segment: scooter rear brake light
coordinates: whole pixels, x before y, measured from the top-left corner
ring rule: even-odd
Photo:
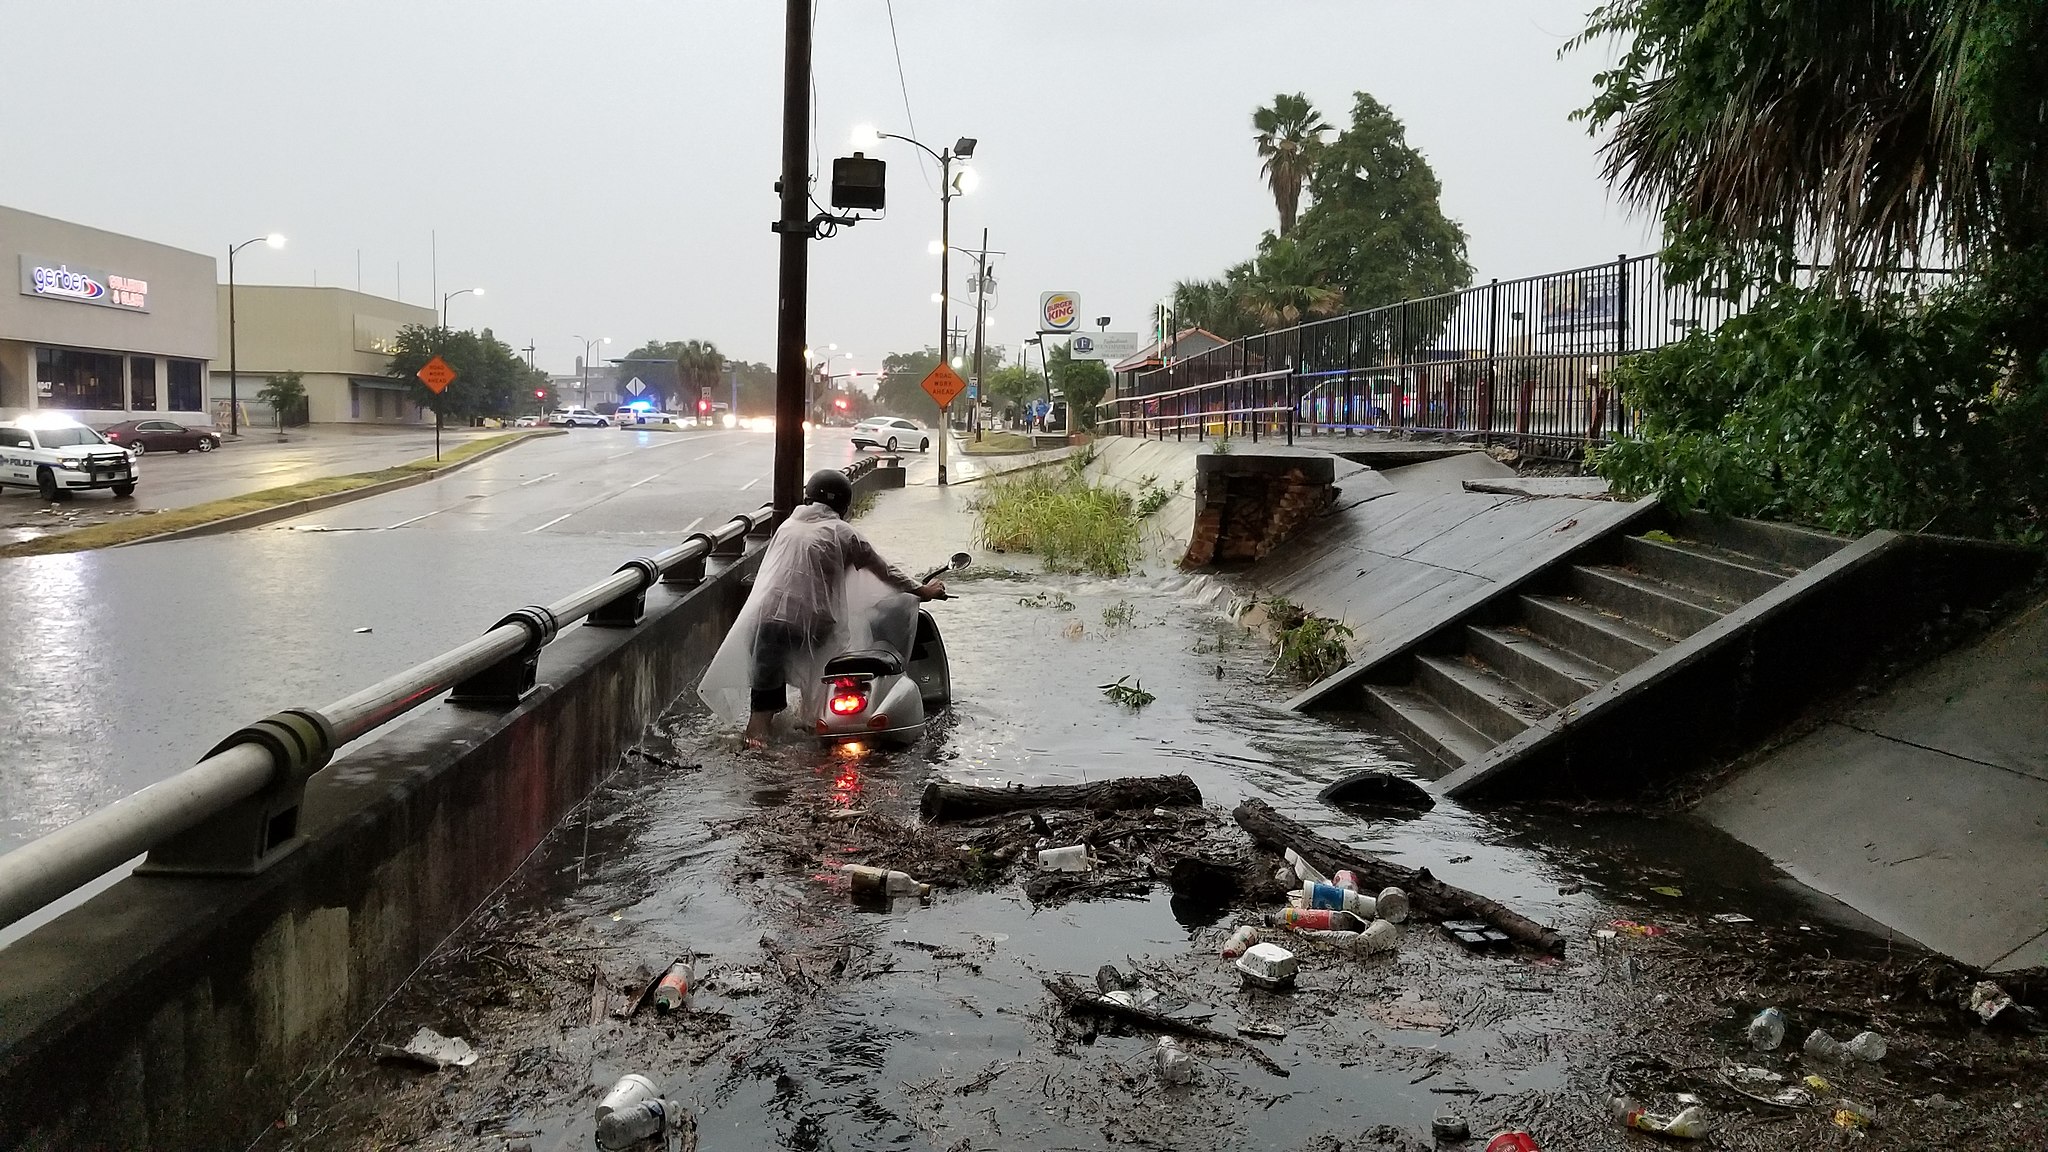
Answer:
[[[867,708],[866,686],[859,680],[842,677],[832,681],[830,685],[831,692],[827,706],[832,715],[843,717],[857,716]]]

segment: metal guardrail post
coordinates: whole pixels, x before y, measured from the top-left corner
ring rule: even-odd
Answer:
[[[663,571],[662,583],[674,587],[694,587],[702,583],[706,576],[706,561],[713,551],[715,542],[711,536],[703,533],[694,533],[686,538],[679,551],[686,552],[693,543],[702,541],[702,552],[683,555]]]
[[[559,634],[559,621],[549,609],[541,606],[528,606],[501,619],[487,631],[486,636],[510,624],[526,629],[527,639],[517,650],[455,684],[451,689],[450,702],[457,705],[475,707],[509,707],[515,705],[536,686],[539,653]]]
[[[304,844],[298,827],[305,782],[330,761],[336,748],[332,726],[318,711],[289,709],[239,731],[210,750],[202,762],[246,745],[263,748],[273,768],[267,786],[219,811],[185,831],[154,846],[136,872],[146,874],[252,875]]]
[[[630,628],[638,625],[645,615],[646,592],[661,581],[661,567],[654,561],[645,557],[628,560],[615,573],[637,572],[642,578],[637,586],[592,611],[586,621],[591,627]]]

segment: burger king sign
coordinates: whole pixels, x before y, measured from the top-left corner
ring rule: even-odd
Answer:
[[[1046,292],[1041,295],[1041,314],[1040,331],[1045,332],[1069,332],[1077,328],[1080,312],[1077,295],[1070,292]]]

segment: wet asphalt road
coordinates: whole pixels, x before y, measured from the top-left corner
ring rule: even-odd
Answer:
[[[763,432],[713,430],[661,433],[589,428],[524,445],[443,479],[259,529],[215,537],[101,551],[0,561],[0,784],[0,853],[190,765],[229,732],[284,707],[319,707],[472,637],[515,608],[552,599],[601,578],[631,557],[651,553],[769,499],[772,438]],[[811,437],[810,466],[842,465],[855,455],[841,432],[822,429]],[[913,483],[934,469],[929,458],[907,457]]]

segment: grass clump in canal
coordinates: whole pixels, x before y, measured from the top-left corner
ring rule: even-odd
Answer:
[[[1140,518],[1129,494],[1089,484],[1084,474],[1087,457],[1075,456],[1059,469],[1040,469],[991,480],[973,505],[982,542],[997,552],[1025,552],[1040,556],[1049,571],[1104,576],[1128,575],[1141,556]]]
[[[1155,695],[1143,689],[1140,682],[1129,682],[1133,679],[1128,674],[1111,683],[1100,686],[1105,696],[1115,703],[1134,711],[1138,710],[1156,701]]]
[[[1355,634],[1350,627],[1337,621],[1317,615],[1281,597],[1272,597],[1261,606],[1272,630],[1275,654],[1274,671],[1284,670],[1301,682],[1314,683],[1334,674],[1349,662],[1348,644]]]

